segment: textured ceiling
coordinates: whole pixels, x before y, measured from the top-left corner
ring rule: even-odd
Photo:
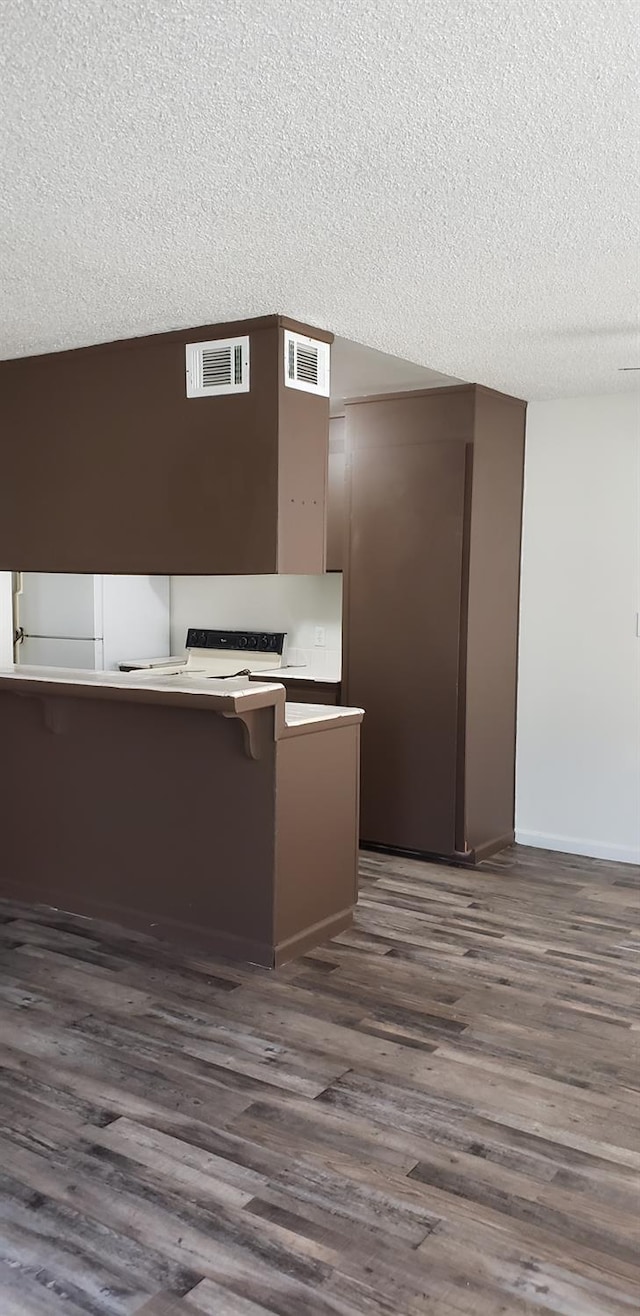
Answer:
[[[1,0],[3,67],[0,80],[3,213],[1,244],[0,356],[12,356],[277,310],[426,366],[529,398],[633,387],[640,375],[618,373],[618,366],[640,365],[633,325],[637,309],[638,121],[635,0],[430,0],[368,0],[241,0]]]

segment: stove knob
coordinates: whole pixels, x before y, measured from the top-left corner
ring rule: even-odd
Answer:
[[[249,638],[248,647],[251,649],[257,649],[258,645],[257,639],[254,635]]]
[[[247,648],[248,644],[248,638],[246,635],[242,635],[239,640],[239,648],[242,649]]]

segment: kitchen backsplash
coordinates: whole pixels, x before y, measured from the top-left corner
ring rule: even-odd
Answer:
[[[260,629],[288,632],[287,663],[292,666],[306,666],[315,676],[340,679],[342,616],[342,576],[338,572],[324,575],[301,576],[285,575],[235,576],[177,576],[171,578],[171,652],[176,655],[184,651],[188,626],[224,629]],[[315,643],[322,638],[325,644]]]

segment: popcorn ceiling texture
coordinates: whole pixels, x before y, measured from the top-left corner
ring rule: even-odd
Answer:
[[[638,133],[636,0],[430,0],[294,0],[3,0],[0,93],[2,189],[0,356],[11,357],[278,310],[429,367],[530,398],[631,388],[640,375],[618,373],[618,366],[640,365],[633,327],[637,307]]]

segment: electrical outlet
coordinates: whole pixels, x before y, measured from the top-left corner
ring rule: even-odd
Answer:
[[[315,629],[315,647],[325,647],[326,643],[326,631],[324,627],[318,626]]]

